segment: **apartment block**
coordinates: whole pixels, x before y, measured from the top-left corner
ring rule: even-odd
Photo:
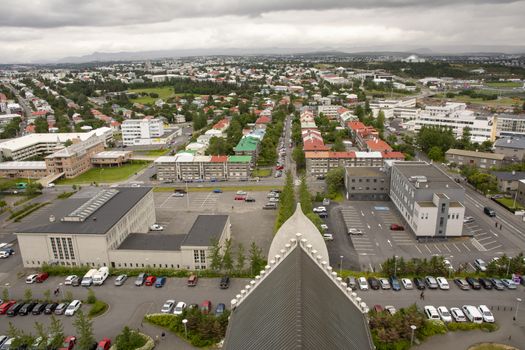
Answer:
[[[45,161],[9,161],[7,162],[0,162],[0,178],[16,178],[37,179],[44,178],[47,174],[47,170]]]
[[[463,221],[465,210],[464,204],[465,190],[440,170],[433,165],[425,162],[396,162],[392,165],[390,187],[390,198],[406,222],[411,228],[417,237],[453,237],[462,235]]]
[[[497,140],[494,144],[495,153],[502,154],[504,155],[506,160],[519,162],[525,160],[525,136],[507,136]]]
[[[99,166],[120,166],[125,163],[126,163],[130,160],[132,153],[131,151],[104,151],[96,154],[91,157],[91,164]]]
[[[500,114],[495,116],[496,121],[497,137],[510,136],[525,136],[525,114]]]
[[[389,200],[390,182],[390,177],[388,172],[384,168],[374,167],[347,167],[345,170],[345,176],[346,200]]]
[[[445,154],[447,162],[455,163],[459,166],[466,165],[471,166],[475,166],[481,169],[488,169],[492,167],[500,167],[503,165],[504,155],[495,153],[484,152],[480,152],[464,150],[454,149],[449,149]]]
[[[325,151],[321,152],[305,152],[306,164],[306,169],[308,173],[314,176],[323,176],[331,170],[335,168],[342,167],[383,167],[385,159],[398,160],[404,160],[404,155],[399,152],[345,152],[330,152]]]
[[[517,203],[518,201],[521,205],[525,206],[525,179],[521,179],[523,180],[519,180],[517,190],[516,197]]]
[[[163,122],[159,119],[145,118],[143,119],[129,119],[124,121],[121,126],[123,143],[125,146],[142,145],[148,145],[156,143],[154,139],[161,138],[164,134],[164,129]]]

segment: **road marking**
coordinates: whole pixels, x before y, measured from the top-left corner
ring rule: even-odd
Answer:
[[[365,225],[369,228],[367,229],[371,229],[371,228],[369,224]]]
[[[494,236],[498,237],[498,234],[491,230],[490,231]]]
[[[423,254],[419,247],[416,245],[414,245],[417,250],[418,250],[420,254]]]
[[[168,195],[168,196],[164,202],[163,200],[163,202],[160,206],[160,208],[163,208],[165,203],[170,199],[171,195]]]
[[[472,270],[476,271],[476,270],[473,265],[469,262],[468,264],[472,269]]]
[[[479,241],[474,238],[470,240],[472,244],[478,251],[487,251],[487,250]]]
[[[461,250],[457,247],[455,243],[453,243],[453,246],[459,251],[457,252],[461,252]]]
[[[382,225],[379,223],[378,222],[378,226],[381,230],[382,229]]]
[[[431,255],[432,253],[432,251],[427,247],[429,246],[425,245],[424,246],[428,251]]]
[[[499,220],[505,223],[507,224],[505,225],[507,225],[516,231],[521,234],[523,234],[523,232],[514,227],[514,226],[507,221],[500,217]]]
[[[451,253],[451,251],[449,247],[445,244],[442,246],[444,247],[449,251],[447,252]]]
[[[462,243],[465,248],[470,252],[471,251],[470,247],[469,249],[465,243]]]
[[[392,247],[393,247],[391,241],[389,240],[387,240],[388,244]]]
[[[363,211],[361,211],[361,215],[364,217],[365,216]]]
[[[502,245],[497,245],[499,246],[496,246],[492,248],[487,249],[490,251],[501,247],[502,247]]]
[[[441,251],[435,243],[434,246],[438,251],[440,254],[441,252]]]
[[[489,236],[488,237],[480,238],[477,239],[477,241],[481,242],[488,239],[492,239],[494,237]]]

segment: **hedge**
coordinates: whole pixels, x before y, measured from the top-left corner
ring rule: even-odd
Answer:
[[[38,203],[34,206],[25,211],[17,216],[16,216],[14,221],[17,222],[21,221],[21,219],[22,219],[35,211],[46,205],[50,203],[51,202],[44,202],[42,203]]]
[[[108,304],[102,301],[98,300],[96,300],[92,305],[92,306],[88,314],[89,317],[94,317],[98,316],[102,314],[107,310],[108,306]]]
[[[38,205],[40,203],[34,203],[24,206],[20,209],[12,212],[12,213],[9,217],[9,219],[12,219],[20,215],[34,207]]]

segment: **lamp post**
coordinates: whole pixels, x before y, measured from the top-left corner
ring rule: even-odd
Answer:
[[[61,283],[63,282],[59,283],[59,289],[61,293],[62,299],[63,301],[64,299],[64,292],[62,286],[63,288],[63,283]]]
[[[341,255],[340,258],[340,270],[339,274],[342,275],[343,260],[344,256]]]
[[[521,298],[516,298],[516,307],[515,314],[513,320],[515,321],[517,318],[519,307],[520,304],[522,300]]]
[[[410,326],[411,330],[411,348],[413,345],[414,337],[414,333],[417,328],[415,325],[412,325]]]
[[[394,277],[397,277],[397,258],[400,258],[396,255],[394,255]]]
[[[182,322],[184,325],[185,333],[185,337],[188,338],[187,331],[187,325],[188,321],[187,319],[183,319]]]

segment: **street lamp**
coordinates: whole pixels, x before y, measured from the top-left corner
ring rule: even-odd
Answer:
[[[342,275],[342,271],[343,261],[344,256],[341,255],[340,258],[340,273],[338,274]]]
[[[62,286],[63,288],[63,283],[61,283],[63,282],[59,283],[59,289],[61,293],[62,299],[63,301],[64,299],[64,292]]]
[[[513,320],[515,321],[517,318],[519,306],[522,300],[521,298],[516,298],[516,307],[515,314]]]
[[[394,270],[394,277],[397,277],[397,258],[399,258],[399,256],[395,255],[394,256],[394,265],[395,263]]]
[[[185,337],[188,338],[187,331],[187,325],[188,321],[187,319],[183,319],[182,322],[184,325],[185,333]]]
[[[415,325],[412,325],[410,326],[411,330],[411,348],[413,345],[414,337],[414,333],[417,328]]]

